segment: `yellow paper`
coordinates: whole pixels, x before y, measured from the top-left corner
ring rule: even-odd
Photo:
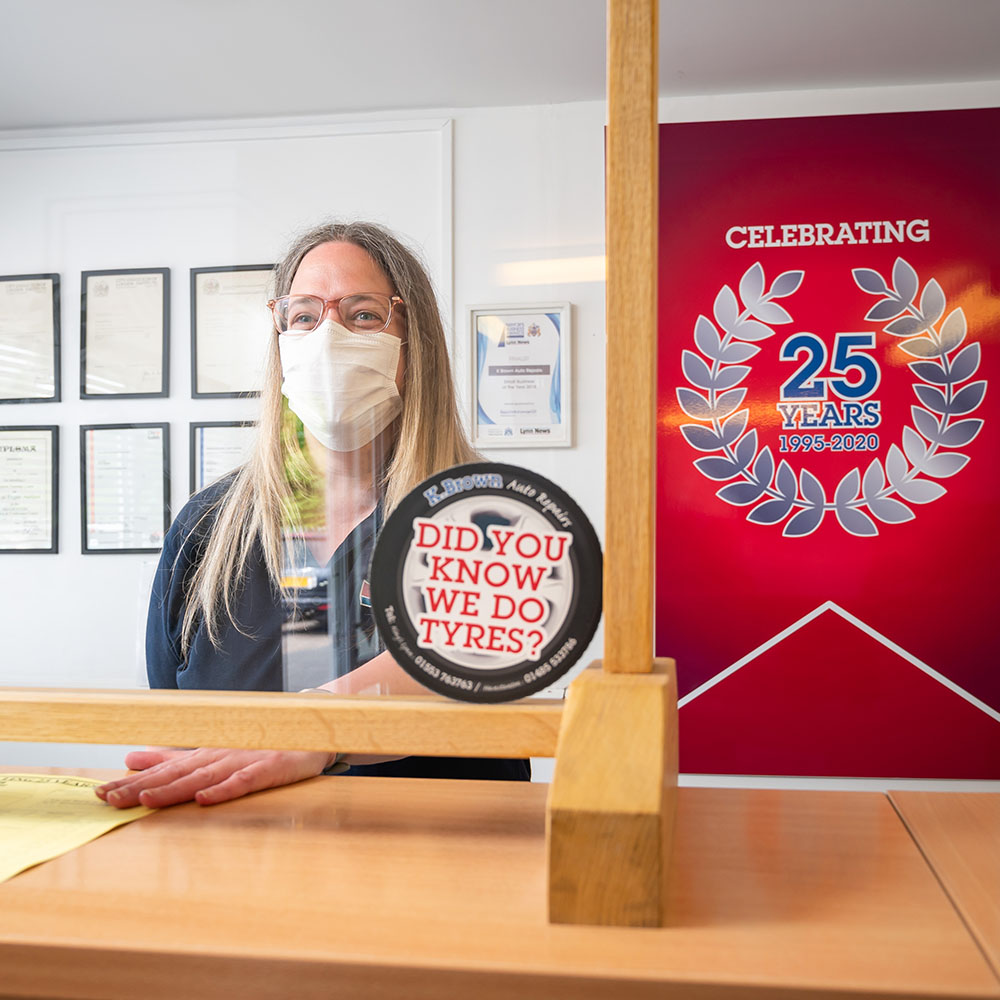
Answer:
[[[116,827],[155,811],[142,806],[119,810],[104,803],[95,796],[93,789],[105,782],[100,780],[66,775],[34,774],[0,774],[0,882],[30,867],[63,854],[96,838]]]

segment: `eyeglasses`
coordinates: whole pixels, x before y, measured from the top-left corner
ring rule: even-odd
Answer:
[[[334,310],[342,326],[355,333],[375,334],[386,330],[391,320],[394,305],[405,305],[399,296],[390,296],[379,293],[357,293],[334,299],[326,299],[312,295],[287,295],[267,302],[274,318],[275,329],[280,333],[293,332],[310,332],[318,327],[329,309]]]

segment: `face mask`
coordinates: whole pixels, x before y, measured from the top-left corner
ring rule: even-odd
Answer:
[[[291,409],[315,437],[328,449],[340,452],[353,451],[369,443],[388,426],[401,410],[402,404],[395,383],[401,341],[390,333],[355,334],[331,320],[327,320],[310,333],[284,333],[277,336],[283,377],[282,391]]]

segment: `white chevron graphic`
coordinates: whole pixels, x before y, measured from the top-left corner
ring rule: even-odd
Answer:
[[[778,633],[686,695],[678,701],[678,708],[683,707],[746,665],[825,612],[832,611],[869,636],[987,715],[996,722],[1000,722],[1000,713],[864,622],[832,601],[829,599]]]

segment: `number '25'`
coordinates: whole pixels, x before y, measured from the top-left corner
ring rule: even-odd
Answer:
[[[880,383],[881,373],[876,360],[865,352],[875,348],[875,332],[836,333],[832,361],[829,366],[829,373],[843,378],[815,377],[827,366],[827,347],[821,338],[810,332],[799,332],[787,338],[781,347],[779,357],[783,361],[796,361],[805,353],[805,358],[792,376],[781,385],[779,397],[783,400],[827,398],[827,384],[834,394],[843,399],[860,400],[874,393]]]

